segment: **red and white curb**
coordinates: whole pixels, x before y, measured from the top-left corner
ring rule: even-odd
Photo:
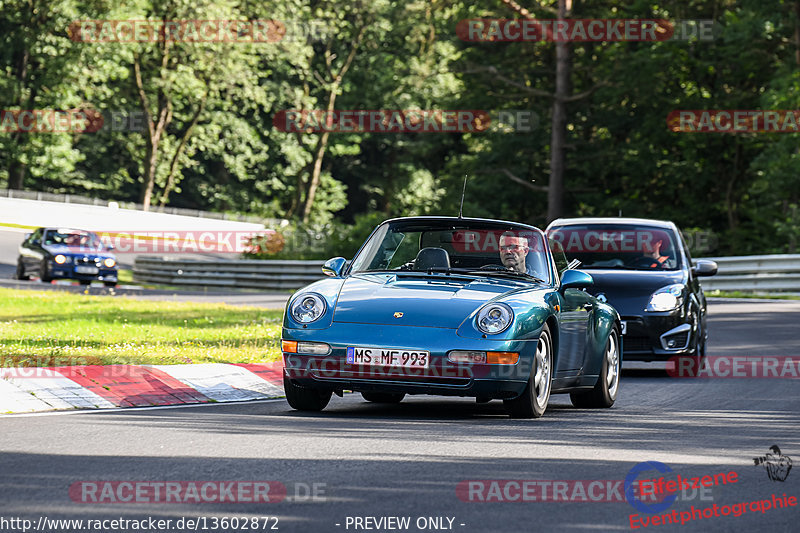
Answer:
[[[255,364],[223,364],[219,363],[184,365],[97,365],[42,368],[0,368],[0,414],[57,410],[175,405],[211,402],[231,402],[274,398],[283,396],[282,378],[283,362]]]

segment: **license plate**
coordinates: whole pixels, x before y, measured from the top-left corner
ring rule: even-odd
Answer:
[[[89,266],[76,266],[75,269],[76,273],[83,274],[97,274],[99,273],[99,269],[97,267]]]
[[[396,367],[417,368],[428,368],[430,363],[430,354],[428,351],[414,350],[390,349],[373,347],[347,347],[347,364],[354,364]]]
[[[626,321],[622,321],[620,322],[621,330],[621,334],[624,335],[626,334],[627,330],[627,323]]]

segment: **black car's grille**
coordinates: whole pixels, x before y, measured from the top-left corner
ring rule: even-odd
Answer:
[[[627,335],[623,337],[623,351],[650,351],[652,347],[652,342],[648,337],[632,336]]]

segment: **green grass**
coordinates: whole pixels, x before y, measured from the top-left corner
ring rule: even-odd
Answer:
[[[274,361],[280,358],[280,335],[282,311],[217,304],[134,300],[122,297],[90,296],[81,294],[0,289],[0,366],[55,366],[81,364],[171,364],[217,362],[232,362],[241,363]]]
[[[753,293],[738,291],[729,291],[713,290],[705,292],[706,296],[712,298],[740,298],[763,299],[795,300],[800,300],[800,295],[786,294],[774,294],[776,293],[766,294]]]

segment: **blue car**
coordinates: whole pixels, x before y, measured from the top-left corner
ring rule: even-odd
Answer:
[[[61,228],[39,228],[26,236],[24,242],[20,245],[16,271],[16,278],[20,280],[29,280],[32,275],[38,276],[44,283],[56,279],[74,279],[85,285],[89,285],[94,280],[102,281],[106,286],[113,287],[118,282],[116,257],[112,252],[113,247],[103,244],[98,236],[93,232],[75,229]]]
[[[407,393],[475,397],[478,402],[502,399],[508,415],[518,418],[540,417],[545,413],[551,393],[569,393],[573,404],[579,407],[611,407],[618,394],[621,361],[620,320],[616,311],[584,291],[592,282],[591,275],[569,268],[563,255],[554,258],[544,234],[535,227],[506,221],[443,217],[409,217],[389,220],[378,225],[350,263],[340,257],[328,260],[322,270],[329,277],[298,290],[286,304],[282,332],[285,395],[291,408],[307,411],[322,411],[334,393],[341,396],[344,390],[359,391],[367,402],[399,403]]]

